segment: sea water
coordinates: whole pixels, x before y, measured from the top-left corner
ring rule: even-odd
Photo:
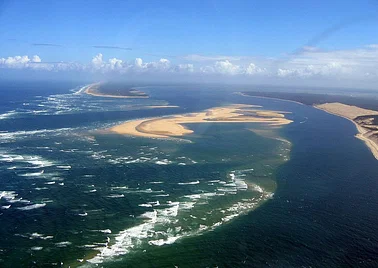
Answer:
[[[375,207],[378,203],[374,191],[377,187],[376,178],[378,173],[375,160],[363,144],[353,137],[355,129],[348,121],[302,105],[281,101],[239,96],[232,91],[220,88],[190,87],[143,87],[151,99],[115,99],[90,96],[83,93],[83,85],[20,82],[17,87],[3,83],[0,91],[3,97],[0,115],[0,232],[0,265],[6,267],[50,266],[93,267],[187,267],[306,266],[368,264],[376,263],[377,217]],[[163,140],[123,136],[99,131],[132,119],[200,111],[204,109],[233,103],[259,104],[264,108],[292,112],[286,115],[293,123],[282,128],[252,123],[239,123],[187,124],[195,132],[179,140]],[[168,105],[181,106],[177,108],[145,109],[149,105]]]

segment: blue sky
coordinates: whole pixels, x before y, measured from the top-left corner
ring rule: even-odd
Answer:
[[[0,35],[1,41],[1,56],[36,54],[50,61],[86,61],[99,52],[116,57],[138,57],[151,58],[148,54],[169,55],[203,54],[208,55],[277,56],[297,49],[325,30],[343,22],[356,21],[318,43],[318,46],[328,49],[353,48],[368,44],[378,43],[378,1],[353,1],[207,1],[98,1],[5,1],[1,8],[0,23],[2,30]],[[120,46],[133,48],[133,51],[113,51],[91,48],[96,45]],[[32,47],[31,43],[49,43],[62,45],[64,47]]]
[[[280,59],[295,51],[299,51],[304,45],[325,51],[348,51],[361,49],[369,45],[378,44],[378,1],[372,0],[341,1],[337,0],[329,1],[228,1],[222,0],[200,1],[64,1],[2,1],[0,7],[0,58],[37,55],[45,62],[75,62],[84,64],[89,62],[100,52],[105,60],[115,58],[131,62],[138,58],[142,58],[144,63],[158,61],[162,58],[169,60],[171,64],[192,64],[192,58],[187,55],[199,55],[216,60],[218,56],[226,56],[232,64],[233,57],[243,57],[245,66],[248,59],[265,67],[270,58]],[[104,46],[131,48],[130,50],[104,48]],[[52,44],[43,46],[34,44]]]

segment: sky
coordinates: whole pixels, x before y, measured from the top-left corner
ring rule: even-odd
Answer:
[[[0,77],[12,74],[16,79],[34,75],[70,78],[69,76],[132,80],[136,78],[154,80],[239,82],[254,84],[313,85],[336,87],[356,87],[378,89],[378,4],[378,0],[288,1],[219,0],[165,1],[119,1],[111,0],[81,1],[77,0],[55,1],[14,1],[0,0]]]

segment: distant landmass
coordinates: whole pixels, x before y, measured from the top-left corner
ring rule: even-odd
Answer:
[[[282,92],[277,92],[255,91],[245,91],[240,93],[241,95],[252,96],[274,98],[293,101],[308,105],[313,105],[327,103],[331,103],[338,102],[371,110],[378,111],[377,99],[343,95],[327,94],[304,93]]]
[[[355,136],[364,141],[375,157],[378,161],[378,107],[376,99],[371,99],[341,95],[316,94],[306,93],[267,92],[240,92],[241,95],[246,96],[255,97],[274,98],[297,102],[302,104],[314,106],[314,107],[325,111],[329,113],[343,117],[353,122],[356,126],[359,133]]]
[[[118,83],[96,83],[88,86],[88,87],[85,91],[86,93],[90,95],[102,97],[123,98],[149,98],[149,97],[145,92],[138,90],[135,89],[127,85]]]

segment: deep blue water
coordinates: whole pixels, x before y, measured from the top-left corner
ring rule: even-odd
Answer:
[[[144,88],[152,97],[147,100],[114,100],[74,94],[83,85],[34,83],[2,84],[0,88],[0,192],[3,196],[0,200],[0,267],[38,267],[92,265],[85,261],[93,259],[100,249],[104,254],[101,263],[105,267],[258,267],[378,267],[378,163],[365,145],[354,137],[356,131],[354,125],[346,120],[306,106],[288,102],[239,96],[229,91],[214,88],[154,87]],[[256,135],[247,128],[266,128],[249,124],[230,124],[190,125],[195,134],[188,137],[192,143],[133,138],[100,133],[96,131],[130,119],[197,111],[230,103],[245,103],[261,105],[266,109],[289,111],[294,123],[272,131],[292,144]],[[237,183],[261,186],[262,192],[245,190],[236,186],[224,187],[219,181],[230,183],[230,173],[237,177]],[[181,106],[168,109],[143,109],[145,105],[168,104]]]

